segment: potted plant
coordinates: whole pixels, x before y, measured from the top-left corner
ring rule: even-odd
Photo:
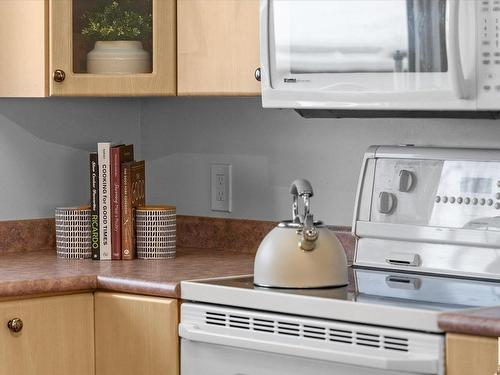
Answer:
[[[142,42],[150,38],[152,31],[152,17],[151,13],[141,11],[137,9],[137,2],[129,0],[98,1],[96,7],[85,13],[82,17],[83,26],[81,32],[82,36],[95,41],[94,49],[87,54],[87,72],[95,74],[134,74],[151,72],[151,60],[150,53],[144,50]]]

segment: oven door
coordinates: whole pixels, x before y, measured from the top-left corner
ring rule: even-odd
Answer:
[[[188,375],[306,375],[384,375],[404,374],[399,371],[390,371],[318,360],[314,359],[291,356],[227,346],[211,344],[181,339],[181,375]],[[404,372],[409,375],[419,373],[413,372]]]
[[[443,335],[422,333],[364,325],[301,317],[235,308],[189,303],[184,303],[181,307],[181,322],[179,326],[179,334],[181,338],[181,375],[349,375],[377,375],[444,374],[444,342]]]
[[[261,0],[261,47],[263,107],[272,107],[306,109],[319,109],[426,110],[476,110],[476,70],[475,66],[476,46],[476,13],[481,2],[453,0]]]

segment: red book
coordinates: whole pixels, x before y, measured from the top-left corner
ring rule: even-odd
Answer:
[[[142,206],[145,204],[145,161],[136,161],[122,164],[122,197],[121,201],[122,207],[122,259],[127,260],[134,259],[136,255],[135,228],[135,207]]]
[[[120,260],[122,252],[121,245],[121,163],[133,161],[134,157],[133,146],[131,143],[130,145],[121,145],[112,147],[110,152],[111,162],[111,212],[112,228],[111,235],[112,239],[111,243],[112,249],[112,260]]]

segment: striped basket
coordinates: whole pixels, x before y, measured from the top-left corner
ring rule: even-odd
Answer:
[[[63,207],[55,209],[56,244],[56,251],[58,257],[69,259],[82,259],[91,258],[91,209],[85,206],[83,207]]]
[[[176,206],[144,206],[142,207],[137,207],[135,211],[136,237],[137,257],[141,259],[161,259],[174,258],[176,254]]]

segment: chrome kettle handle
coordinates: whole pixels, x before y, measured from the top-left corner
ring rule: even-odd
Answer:
[[[293,181],[290,187],[290,193],[295,196],[302,196],[307,195],[311,198],[314,194],[313,193],[313,189],[311,184],[308,180],[304,179],[298,179],[294,181]]]
[[[293,223],[300,224],[300,228],[297,232],[301,237],[299,243],[299,247],[304,251],[311,251],[315,249],[317,240],[320,234],[314,224],[313,216],[310,212],[310,199],[313,195],[313,191],[311,183],[305,179],[296,179],[292,184],[290,188],[290,192],[293,196],[293,203],[292,207],[293,213]],[[298,197],[302,197],[304,204],[304,215],[300,216],[298,209]]]
[[[293,181],[290,187],[290,192],[293,196],[292,209],[292,221],[295,223],[303,223],[310,212],[310,202],[309,198],[314,195],[312,185],[308,180],[304,179],[298,179]],[[303,197],[305,210],[303,217],[299,215],[298,209],[298,197]]]

